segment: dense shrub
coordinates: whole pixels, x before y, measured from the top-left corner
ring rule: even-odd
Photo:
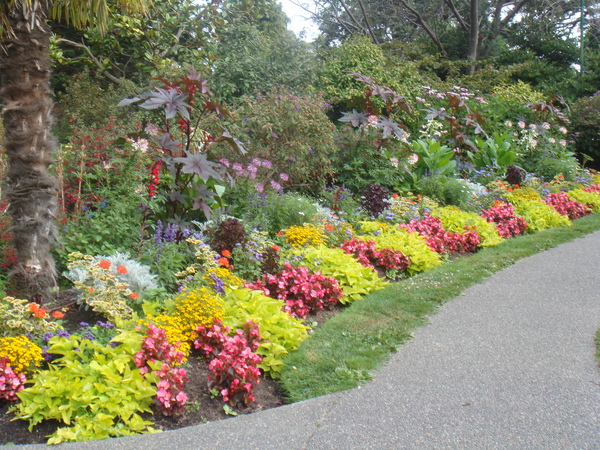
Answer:
[[[600,90],[593,95],[578,99],[571,107],[571,113],[570,117],[575,137],[577,151],[581,154],[586,154],[592,157],[596,160],[595,166],[598,167],[600,156]]]
[[[383,186],[372,184],[364,187],[360,201],[361,208],[373,217],[377,217],[379,215],[390,206],[390,202],[388,200],[390,197],[390,193]]]

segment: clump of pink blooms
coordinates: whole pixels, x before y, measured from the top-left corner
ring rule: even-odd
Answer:
[[[261,290],[268,296],[285,301],[285,310],[294,317],[304,318],[310,313],[329,308],[337,303],[344,294],[336,279],[332,277],[327,277],[318,271],[312,272],[304,266],[295,267],[288,263],[284,263],[284,269],[279,273],[274,275],[270,274],[263,275],[263,279],[253,283],[246,283],[246,287],[257,290]]]
[[[512,204],[498,200],[493,207],[482,211],[480,215],[491,223],[495,223],[499,235],[503,238],[509,238],[524,233],[527,228],[527,223],[524,218],[516,215]]]
[[[238,329],[233,336],[229,336],[231,330],[218,319],[209,327],[202,325],[195,329],[198,337],[194,341],[195,348],[199,350],[209,363],[208,368],[213,374],[208,377],[210,389],[217,389],[221,393],[223,400],[233,406],[242,403],[248,406],[256,399],[253,393],[254,388],[260,381],[260,370],[256,367],[262,360],[261,356],[255,353],[260,343],[260,334],[258,325],[248,321],[243,329]]]
[[[147,331],[147,336],[142,343],[142,348],[134,357],[134,361],[144,375],[152,371],[150,364],[158,361],[162,362],[161,367],[153,372],[158,380],[155,402],[165,416],[174,416],[181,415],[185,410],[185,405],[188,399],[183,389],[187,376],[185,369],[176,367],[184,361],[185,355],[174,345],[168,342],[165,330],[149,324]]]
[[[592,185],[588,188],[584,188],[583,190],[590,193],[600,193],[600,184],[595,184],[597,185]]]
[[[585,216],[591,212],[590,208],[583,204],[572,199],[564,192],[557,193],[549,193],[544,202],[553,207],[559,214],[568,216],[569,220],[573,220]]]
[[[10,367],[8,358],[0,358],[0,400],[3,399],[10,402],[18,400],[17,393],[24,389],[24,385],[26,381],[26,376],[23,374],[16,374],[12,368]]]
[[[417,232],[426,239],[427,244],[431,250],[441,254],[475,252],[480,244],[480,237],[476,230],[467,228],[461,233],[446,231],[443,227],[440,217],[428,216],[423,219],[416,219],[411,221],[407,224],[400,224],[398,228],[405,228],[410,232]]]
[[[369,240],[353,238],[344,242],[340,246],[347,254],[351,254],[364,266],[386,271],[390,270],[405,271],[410,264],[410,259],[401,252],[388,248],[377,250],[376,241],[369,239]]]

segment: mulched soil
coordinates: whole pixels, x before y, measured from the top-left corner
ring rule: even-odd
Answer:
[[[160,411],[156,411],[152,417],[146,416],[145,420],[153,420],[155,429],[170,430],[230,418],[223,409],[224,403],[220,397],[214,398],[207,387],[207,378],[209,373],[206,362],[191,355],[185,366],[188,378],[185,387],[185,391],[189,399],[185,414],[179,417],[164,417]],[[45,421],[35,427],[32,432],[28,432],[28,422],[24,420],[11,421],[15,417],[9,411],[10,405],[0,399],[0,445],[10,443],[19,444],[37,444],[46,442],[46,437],[51,434],[59,427],[65,425],[55,421]],[[236,407],[231,409],[239,415],[246,414],[279,406],[285,402],[278,381],[263,377],[254,391],[256,401],[249,407]],[[72,298],[66,294],[56,303],[52,304],[52,309],[59,309],[66,306],[71,306],[65,317],[63,325],[68,331],[76,331],[80,322],[94,323],[102,318],[89,311],[82,311],[73,306]],[[339,312],[340,308],[334,308],[308,317],[306,323],[313,326],[317,326]]]

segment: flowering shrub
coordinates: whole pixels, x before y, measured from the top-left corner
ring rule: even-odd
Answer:
[[[410,264],[410,260],[402,252],[387,248],[377,250],[377,243],[373,240],[366,240],[357,238],[353,238],[339,245],[347,254],[352,254],[360,263],[366,267],[373,267],[385,271],[405,271]]]
[[[18,299],[11,297],[5,297],[0,300],[0,336],[10,336],[31,335],[39,339],[44,333],[56,331],[62,328],[59,323],[51,321],[51,316],[45,309],[34,303],[30,303],[28,300]]]
[[[509,238],[524,233],[528,227],[525,219],[516,215],[514,208],[510,203],[503,202],[498,200],[493,207],[486,210],[482,210],[481,215],[484,218],[489,222],[495,223],[499,235],[503,238]]]
[[[0,359],[6,359],[10,361],[10,365],[15,373],[20,374],[39,366],[43,360],[42,349],[25,336],[18,336],[16,337],[6,337],[0,338]]]
[[[306,224],[302,226],[292,226],[284,231],[286,242],[295,247],[314,246],[320,245],[324,243],[324,236],[320,229],[311,224]]]
[[[27,380],[25,374],[17,374],[10,365],[10,359],[0,357],[0,400],[4,399],[5,400],[11,402],[19,400],[15,394],[24,389],[24,385]]]
[[[393,214],[393,218],[396,223],[409,222],[411,221],[425,218],[431,211],[439,206],[438,202],[426,196],[415,195],[408,193],[401,196],[393,194],[390,200],[390,204],[389,211]]]
[[[146,331],[147,335],[142,342],[141,350],[134,355],[135,364],[140,368],[140,372],[144,375],[152,371],[153,375],[158,379],[155,402],[165,416],[178,415],[182,414],[187,401],[187,397],[183,390],[184,384],[187,378],[185,369],[171,367],[180,364],[184,361],[185,355],[179,350],[179,346],[169,343],[165,330],[161,329],[149,324]],[[159,361],[158,368],[154,363]]]
[[[584,216],[590,213],[592,209],[575,200],[571,199],[567,194],[563,192],[551,193],[545,198],[544,202],[551,206],[560,214],[564,216],[568,216],[570,220],[573,220]]]
[[[253,389],[260,381],[260,370],[256,367],[261,361],[261,357],[255,353],[260,343],[259,327],[251,322],[247,322],[243,330],[239,328],[233,336],[229,336],[230,329],[222,324],[221,320],[217,320],[209,327],[199,326],[196,331],[198,336],[194,343],[195,348],[199,350],[209,362],[208,368],[214,374],[209,379],[209,387],[220,391],[224,401],[233,406],[242,403],[248,406],[255,400]]]
[[[452,253],[456,252],[461,253],[476,251],[480,244],[479,236],[476,231],[467,228],[463,233],[453,232],[445,230],[439,217],[429,216],[421,220],[414,220],[407,224],[400,224],[399,227],[404,228],[409,232],[417,232],[426,239],[428,247],[438,253]]]
[[[583,189],[585,192],[594,193],[600,193],[600,184],[593,184],[587,188],[583,188]]]
[[[343,293],[335,279],[331,277],[326,277],[318,271],[312,273],[306,266],[294,267],[286,262],[281,273],[274,275],[265,274],[262,281],[254,283],[246,283],[247,288],[261,290],[268,296],[279,299],[284,301],[286,305],[285,310],[295,317],[305,318],[309,313],[324,309],[329,308],[338,302]]]

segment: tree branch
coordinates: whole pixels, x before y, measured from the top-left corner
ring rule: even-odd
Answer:
[[[417,22],[425,31],[430,37],[441,52],[443,56],[447,56],[447,53],[444,48],[436,33],[429,26],[425,21],[419,12],[411,6],[404,0],[398,1],[415,16]]]
[[[465,33],[469,33],[469,29],[467,25],[459,12],[456,7],[456,6],[452,0],[445,0],[449,7],[450,7],[455,18],[458,20],[459,24]]]
[[[97,67],[104,76],[112,82],[118,85],[123,85],[123,80],[116,77],[106,70],[102,64],[98,59],[85,44],[72,41],[62,38],[58,38],[56,42],[62,43],[78,48],[85,50],[93,64]]]
[[[377,38],[373,32],[372,28],[369,21],[368,16],[365,9],[364,4],[362,0],[358,0],[361,11],[365,20],[366,25],[369,33],[373,41],[376,45],[380,45]]]

